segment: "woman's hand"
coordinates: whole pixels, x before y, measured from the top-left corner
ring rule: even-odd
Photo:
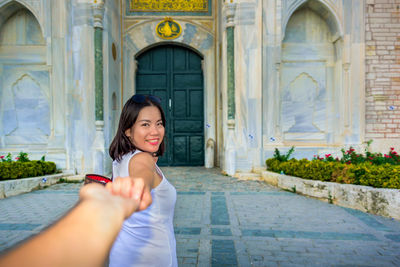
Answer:
[[[128,197],[118,193],[114,194],[108,189],[108,191],[104,186],[95,183],[91,183],[82,187],[80,191],[80,201],[93,201],[101,204],[102,206],[111,205],[113,209],[117,209],[122,214],[124,219],[128,218],[132,213],[138,209],[140,202],[139,198],[136,199],[131,197]]]
[[[146,183],[144,179],[139,177],[134,178],[127,176],[129,177],[119,177],[115,178],[112,182],[106,184],[106,188],[114,195],[119,195],[123,197],[135,200],[140,201],[138,206],[137,211],[141,211],[146,209],[147,207],[151,205],[152,201],[151,192],[150,186]]]

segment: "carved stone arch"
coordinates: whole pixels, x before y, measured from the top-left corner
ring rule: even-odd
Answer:
[[[147,51],[152,49],[152,48],[164,45],[169,45],[169,44],[177,46],[181,46],[186,48],[194,52],[199,55],[202,59],[204,58],[203,54],[198,50],[195,48],[184,43],[172,41],[162,41],[160,42],[154,43],[142,49],[135,54],[135,58],[138,58],[139,56]]]
[[[173,40],[164,40],[158,37],[155,32],[156,25],[161,21],[159,20],[149,20],[144,22],[138,23],[128,28],[124,40],[126,46],[130,46],[129,48],[133,49],[134,54],[140,53],[149,47],[163,43],[173,43],[182,45],[194,50],[200,55],[204,55],[206,50],[210,49],[213,45],[214,41],[214,35],[203,26],[199,25],[183,20],[178,21],[182,28],[182,34],[177,38]],[[144,38],[138,38],[139,36]]]
[[[323,17],[327,23],[331,31],[333,38],[332,42],[338,39],[343,37],[344,33],[343,29],[342,22],[339,15],[338,9],[335,5],[337,1],[333,2],[330,0],[292,0],[284,9],[282,21],[282,36],[281,40],[283,41],[285,37],[287,25],[294,12],[303,7],[308,6],[312,10]]]
[[[44,33],[45,33],[42,16],[39,15],[41,15],[39,11],[32,6],[33,5],[27,2],[29,1],[15,0],[7,0],[0,4],[0,27],[2,26],[5,21],[17,11],[24,8],[30,11],[37,21],[40,27],[43,37],[45,37]]]

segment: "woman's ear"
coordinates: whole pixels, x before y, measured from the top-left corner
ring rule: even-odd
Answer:
[[[124,132],[127,137],[131,137],[131,128],[128,129]]]

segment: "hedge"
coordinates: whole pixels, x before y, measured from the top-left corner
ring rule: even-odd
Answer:
[[[15,179],[27,177],[31,177],[40,176],[48,174],[52,174],[56,172],[56,163],[52,162],[37,160],[33,160],[26,162],[0,162],[0,180]]]
[[[296,160],[298,159],[291,159],[287,161],[281,161],[275,158],[266,159],[267,169],[274,172],[281,173],[302,178],[316,180],[351,184],[371,186],[378,188],[391,188],[400,189],[400,165],[393,165],[389,164],[375,165],[368,162],[357,164],[346,164],[339,162],[329,162],[317,160],[310,161],[306,159]]]

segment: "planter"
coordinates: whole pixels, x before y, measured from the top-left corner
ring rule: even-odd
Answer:
[[[390,217],[400,220],[400,189],[391,189],[375,188],[367,186],[354,185],[350,184],[341,184],[330,182],[325,182],[314,180],[310,180],[276,173],[268,171],[263,171],[261,179],[270,184],[293,192],[312,197],[331,203],[341,206],[360,210],[364,212]]]
[[[40,189],[47,186],[55,184],[62,178],[64,178],[74,175],[71,173],[60,173],[58,174],[48,175],[29,178],[24,178],[2,181],[0,181],[0,199],[25,193],[30,192],[34,190]],[[80,178],[83,180],[83,177]]]

